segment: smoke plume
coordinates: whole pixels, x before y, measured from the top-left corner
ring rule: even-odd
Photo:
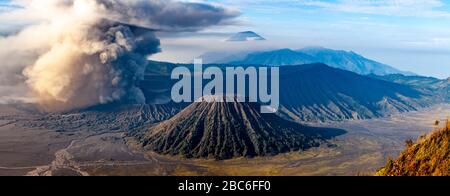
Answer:
[[[2,18],[21,20],[34,22],[15,34],[0,38],[1,78],[0,85],[19,86],[24,83],[28,86],[34,98],[48,110],[57,111],[75,109],[100,104],[113,102],[144,103],[145,98],[141,90],[137,87],[137,83],[143,78],[148,56],[160,52],[160,41],[155,35],[155,31],[196,31],[212,25],[224,24],[238,15],[234,12],[205,4],[176,2],[164,0],[16,0],[16,4],[24,8],[2,14]]]

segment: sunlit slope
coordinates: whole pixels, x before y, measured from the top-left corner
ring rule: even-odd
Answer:
[[[446,127],[433,133],[428,136],[420,138],[417,143],[409,143],[407,148],[400,156],[397,160],[390,160],[385,167],[380,170],[376,175],[383,176],[450,176],[450,121],[447,120]]]

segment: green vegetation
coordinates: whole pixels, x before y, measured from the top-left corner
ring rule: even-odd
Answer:
[[[447,120],[446,126],[440,130],[438,130],[427,136],[420,137],[417,143],[407,142],[407,148],[400,156],[397,160],[389,160],[386,166],[379,171],[376,175],[379,176],[450,176],[450,121]]]

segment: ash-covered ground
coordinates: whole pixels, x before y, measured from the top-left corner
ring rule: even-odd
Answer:
[[[395,157],[404,147],[404,140],[413,139],[434,129],[434,121],[446,119],[450,114],[450,105],[439,105],[419,111],[394,115],[390,117],[378,119],[317,124],[311,125],[337,128],[347,130],[346,134],[336,138],[329,144],[302,152],[294,152],[270,157],[246,158],[240,158],[222,161],[200,159],[188,160],[183,158],[163,156],[150,152],[143,152],[135,142],[125,134],[139,127],[144,127],[168,118],[177,113],[182,108],[172,107],[142,106],[137,105],[105,110],[99,109],[61,114],[49,114],[41,113],[26,105],[0,105],[0,175],[311,175],[370,175],[383,165],[388,157]]]

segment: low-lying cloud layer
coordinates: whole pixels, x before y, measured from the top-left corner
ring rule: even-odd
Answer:
[[[29,0],[15,0],[15,4],[24,8],[1,14],[0,19],[7,19],[11,21],[28,21],[33,25],[28,25],[16,34],[0,37],[0,86],[19,87],[26,83],[33,97],[48,110],[57,111],[75,109],[95,105],[100,103],[119,102],[141,103],[145,102],[145,97],[136,84],[143,78],[148,56],[160,52],[160,41],[155,35],[155,31],[196,31],[212,25],[226,24],[239,14],[225,9],[204,4],[192,3],[186,3],[164,0]],[[0,91],[0,98],[11,97]]]

